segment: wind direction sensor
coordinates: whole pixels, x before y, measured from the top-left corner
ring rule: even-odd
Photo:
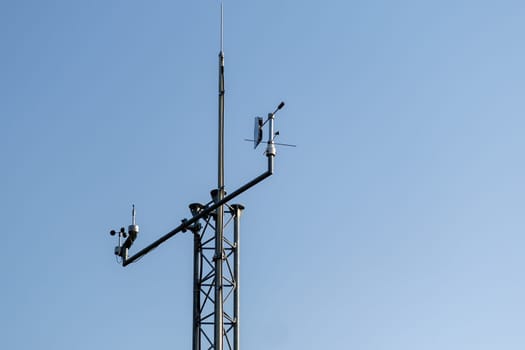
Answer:
[[[275,147],[270,147],[270,145],[278,145],[292,147],[296,147],[296,145],[283,143],[278,143],[274,142],[277,135],[279,135],[279,131],[273,132],[273,124],[276,113],[285,106],[285,102],[281,102],[277,107],[274,112],[268,114],[268,118],[264,121],[262,117],[257,116],[254,120],[254,136],[253,140],[249,139],[245,139],[245,141],[253,142],[255,150],[262,141],[263,137],[263,128],[265,124],[269,122],[269,138],[267,142],[268,145],[267,152],[270,151],[275,155]]]

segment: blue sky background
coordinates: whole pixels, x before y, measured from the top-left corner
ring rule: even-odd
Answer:
[[[524,255],[525,169],[523,159],[525,120],[525,4],[521,1],[305,1],[249,1],[225,1],[226,109],[226,185],[229,192],[265,170],[265,157],[242,139],[252,136],[253,117],[270,112],[282,99],[287,103],[277,120],[281,142],[297,143],[299,148],[279,148],[275,175],[236,200],[247,206],[242,221],[242,348],[247,349],[357,349],[362,350],[521,349],[525,348]],[[0,215],[2,227],[0,326],[1,349],[189,349],[191,345],[192,239],[188,232],[175,237],[136,264],[123,268],[116,264],[109,229],[129,225],[131,204],[135,203],[141,232],[134,251],[150,243],[189,217],[188,203],[207,202],[216,182],[217,70],[219,10],[218,1],[7,1],[0,2],[0,107],[1,129]]]

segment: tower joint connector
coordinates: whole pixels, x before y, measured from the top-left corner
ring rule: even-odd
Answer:
[[[187,232],[187,230],[189,230],[193,233],[196,234],[201,230],[202,226],[199,222],[196,222],[189,226],[185,225],[188,221],[188,219],[184,218],[186,219],[182,219],[181,221],[184,226],[181,231],[183,232]]]
[[[221,256],[215,255],[213,257],[213,261],[222,260],[222,261],[226,260],[226,256],[224,252],[221,254],[219,255]]]

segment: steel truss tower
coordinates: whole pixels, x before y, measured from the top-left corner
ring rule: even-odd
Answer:
[[[194,232],[194,276],[193,333],[193,350],[208,349],[218,349],[215,333],[218,329],[215,315],[217,304],[221,304],[222,314],[222,343],[224,349],[239,350],[239,285],[240,277],[239,273],[240,233],[240,218],[244,207],[238,203],[233,205],[226,205],[222,239],[222,255],[218,258],[216,254],[217,245],[216,238],[218,219],[217,214],[212,214],[202,220],[204,224],[199,224]],[[217,263],[222,265],[222,271],[221,294],[216,293]],[[190,205],[190,210],[196,214],[203,209],[201,204],[195,203]],[[222,300],[218,302],[216,298],[222,295]],[[211,196],[217,196],[215,189]]]
[[[219,59],[218,114],[218,177],[217,188],[211,191],[211,200],[206,204],[193,203],[189,205],[192,218],[183,219],[181,224],[129,258],[128,253],[139,232],[139,227],[135,221],[135,207],[132,211],[132,224],[128,226],[128,232],[122,227],[118,233],[118,243],[114,253],[122,259],[122,265],[126,266],[136,261],[178,233],[190,231],[194,236],[192,346],[192,350],[240,350],[239,330],[240,326],[239,300],[240,276],[240,219],[244,207],[239,204],[228,204],[236,197],[273,174],[274,160],[276,154],[274,126],[275,114],[285,105],[282,101],[264,122],[262,118],[256,118],[254,147],[261,143],[263,126],[268,123],[268,140],[265,154],[267,158],[267,170],[263,173],[229,194],[225,193],[224,182],[224,100],[225,94],[223,40],[223,12],[221,3],[221,34]],[[116,235],[116,231],[112,230],[109,234]],[[121,238],[126,238],[122,244]]]

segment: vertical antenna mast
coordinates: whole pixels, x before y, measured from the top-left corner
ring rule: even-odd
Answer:
[[[220,205],[217,209],[215,232],[215,282],[215,300],[214,319],[215,323],[214,336],[214,350],[223,350],[223,336],[224,332],[223,307],[223,273],[222,268],[225,257],[223,249],[223,241],[224,237],[223,232],[224,206]],[[217,201],[220,202],[224,199],[224,96],[225,92],[224,79],[224,64],[223,41],[223,4],[221,1],[220,38],[219,67],[218,105],[218,176]]]

